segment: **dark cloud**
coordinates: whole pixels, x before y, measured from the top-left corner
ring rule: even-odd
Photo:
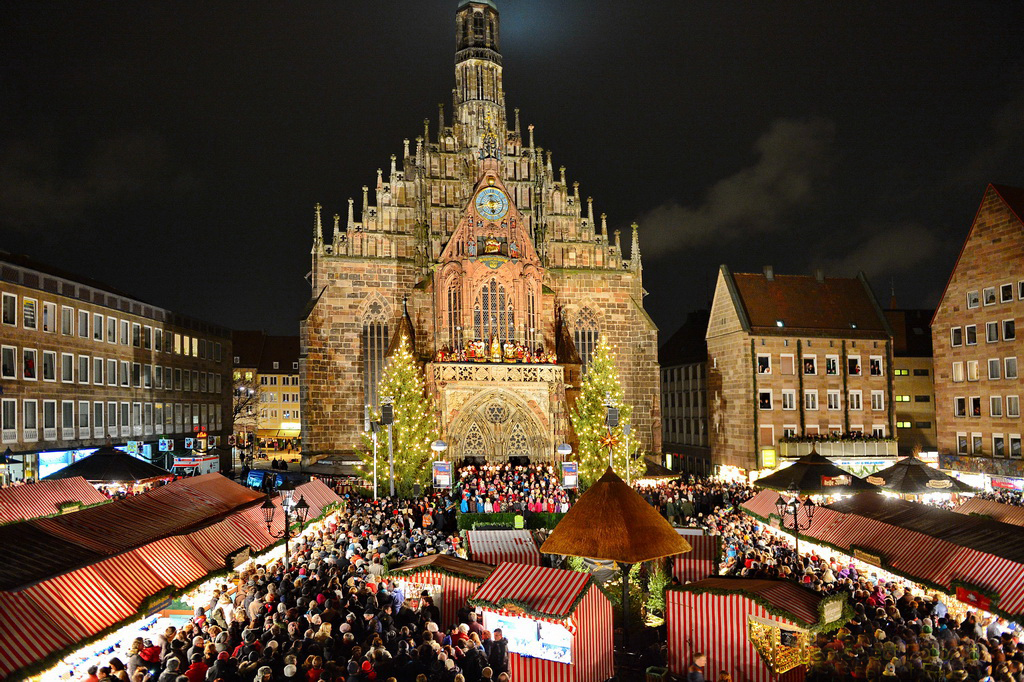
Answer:
[[[989,138],[973,155],[964,166],[953,173],[952,184],[976,190],[990,182],[999,182],[1000,178],[994,178],[992,174],[1001,172],[1010,156],[1020,157],[1024,151],[1024,90],[998,109],[992,117]],[[1019,179],[1013,178],[1010,182],[1019,182]]]
[[[857,236],[842,254],[837,255],[835,242],[820,244],[817,251],[826,255],[818,260],[818,265],[824,268],[827,274],[837,276],[853,276],[862,271],[870,279],[906,271],[932,259],[942,250],[942,240],[935,232],[918,223],[908,222],[865,225],[858,231]]]
[[[689,247],[697,247],[716,241],[736,240],[747,236],[772,232],[791,226],[788,219],[800,209],[813,203],[817,186],[828,173],[832,164],[832,145],[835,134],[835,125],[827,120],[816,118],[805,120],[782,119],[774,121],[753,147],[758,157],[754,164],[718,182],[709,189],[700,205],[685,206],[672,202],[654,208],[640,217],[643,254],[656,258],[672,254]]]
[[[82,220],[89,211],[111,208],[116,203],[152,192],[173,192],[187,182],[186,176],[171,169],[163,139],[149,132],[132,132],[96,141],[85,153],[82,161],[72,163],[75,152],[67,149],[55,139],[17,140],[8,145],[0,155],[0,223],[12,229],[24,231],[39,227],[60,228]]]

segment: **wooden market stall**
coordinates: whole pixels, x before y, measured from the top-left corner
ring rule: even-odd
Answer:
[[[470,604],[483,609],[485,630],[501,629],[509,644],[509,673],[515,682],[603,682],[614,674],[613,653],[612,605],[588,573],[505,562],[499,565],[470,600]]]
[[[529,530],[472,530],[467,532],[468,551],[472,560],[491,565],[496,566],[503,562],[519,563],[539,566],[541,562],[541,555]]]
[[[724,577],[715,577],[668,589],[666,595],[669,666],[674,675],[685,677],[687,667],[698,652],[707,656],[706,674],[715,677],[719,671],[728,671],[736,682],[774,682],[778,680],[801,679],[815,632],[836,630],[853,614],[844,595],[822,596],[791,581]]]
[[[720,565],[722,551],[721,536],[707,536],[687,535],[686,539],[691,547],[691,551],[672,557],[671,575],[683,583],[692,582],[708,577],[717,575]]]
[[[442,622],[437,625],[443,628],[448,628],[456,622],[458,611],[468,605],[469,598],[475,593],[494,570],[494,566],[446,555],[437,554],[410,559],[390,567],[388,576],[401,583],[407,600],[417,598],[424,588],[430,593],[435,605],[440,609]]]

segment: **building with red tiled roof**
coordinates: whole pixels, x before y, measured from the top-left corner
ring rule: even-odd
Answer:
[[[775,467],[781,458],[803,455],[813,447],[827,456],[870,456],[869,465],[887,466],[895,455],[892,377],[893,357],[891,329],[865,278],[826,278],[821,271],[812,276],[776,275],[770,266],[761,274],[733,273],[724,264],[720,269],[706,336],[708,353],[709,445],[713,464],[734,466],[746,471]]]
[[[299,336],[273,336],[260,331],[237,331],[233,333],[236,428],[236,441],[243,444],[258,441],[262,447],[272,449],[288,449],[297,445],[300,429],[299,378]]]
[[[1024,336],[1017,336],[1016,329],[1024,316],[1024,189],[989,184],[930,324],[934,354],[937,443],[942,466],[989,475],[994,486],[1024,487],[1024,466],[1021,447],[1022,427],[1020,406],[1024,383],[1017,365],[1024,355]]]

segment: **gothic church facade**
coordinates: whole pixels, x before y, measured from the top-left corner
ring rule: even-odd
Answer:
[[[635,224],[632,230],[629,258],[625,258],[618,229],[610,235],[604,214],[595,220],[592,199],[581,200],[578,182],[568,183],[565,167],[555,170],[551,151],[536,145],[532,124],[523,136],[518,109],[509,123],[502,83],[499,12],[493,0],[461,0],[456,17],[456,81],[450,118],[441,107],[434,131],[428,119],[419,137],[405,140],[400,154],[391,156],[389,170],[378,169],[374,185],[363,187],[359,212],[350,198],[345,218],[335,214],[332,228],[325,229],[318,205],[314,225],[310,299],[301,322],[301,400],[303,450],[313,453],[347,452],[359,447],[370,411],[380,403],[376,388],[389,352],[401,334],[408,335],[423,366],[450,459],[529,457],[534,461],[554,459],[557,444],[574,441],[569,411],[600,336],[613,344],[626,399],[633,407],[633,431],[646,451],[661,451],[656,327],[643,308],[642,264]]]

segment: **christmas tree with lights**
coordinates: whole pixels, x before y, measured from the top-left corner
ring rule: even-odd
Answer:
[[[634,457],[638,450],[636,433],[626,437],[623,427],[630,423],[632,407],[623,401],[624,394],[615,365],[615,357],[604,336],[602,335],[584,376],[579,396],[572,411],[572,424],[578,440],[577,456],[581,486],[587,487],[604,473],[609,465],[609,447],[611,448],[613,470],[624,480],[635,480],[645,472],[644,459]],[[607,407],[608,403],[619,409],[619,425],[610,429],[606,425]],[[630,469],[627,478],[627,465]]]
[[[403,334],[395,351],[388,359],[377,390],[383,404],[386,397],[392,398],[394,417],[392,426],[395,488],[398,495],[404,497],[411,495],[415,483],[425,487],[431,479],[432,442],[438,438],[437,421],[430,397],[426,394],[423,376],[410,348],[408,338]],[[379,495],[386,496],[389,492],[388,428],[381,425],[377,438],[377,474]],[[366,431],[363,435],[364,448],[360,454],[362,461],[359,473],[369,482],[372,490],[374,466],[372,433]],[[371,409],[371,419],[379,422],[381,417],[380,408]]]

